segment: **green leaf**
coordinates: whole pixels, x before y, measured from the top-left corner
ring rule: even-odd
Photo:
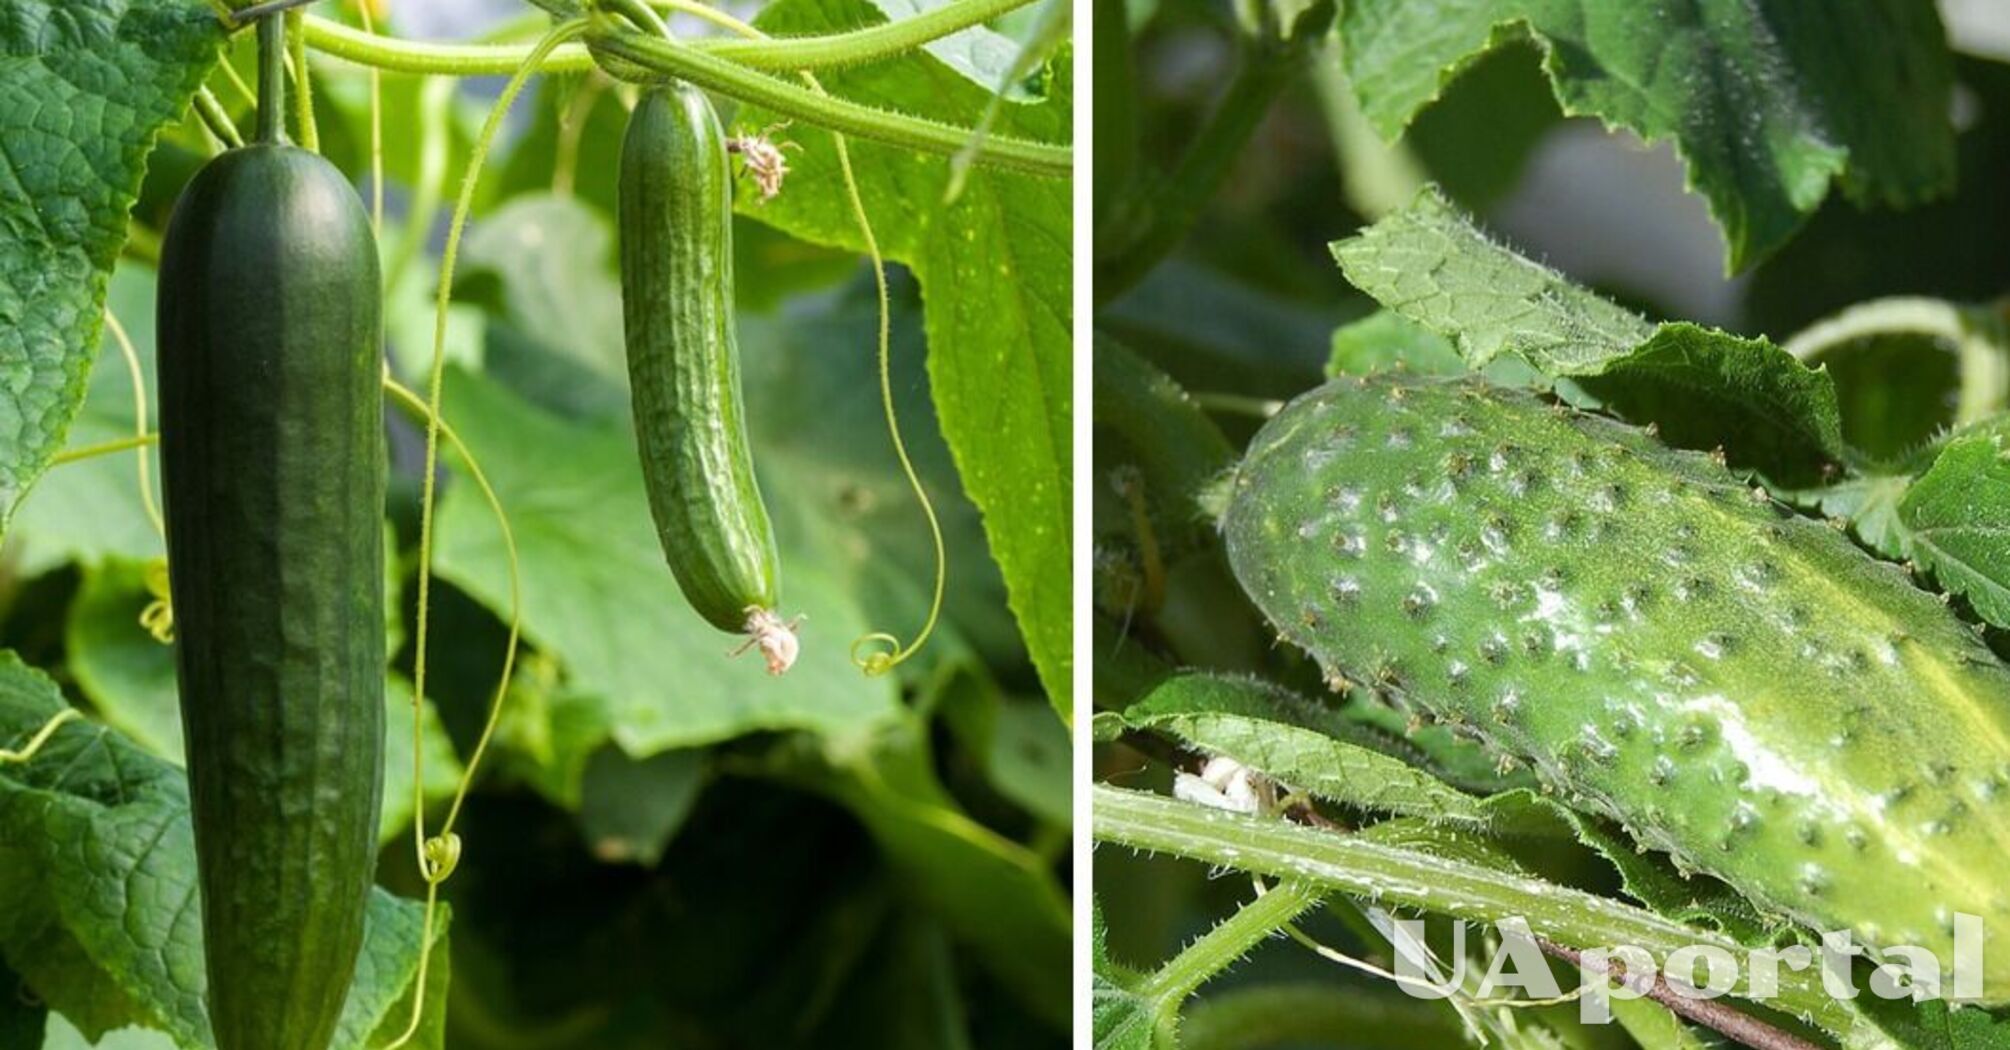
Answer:
[[[1911,558],[1911,538],[1901,512],[1901,506],[1913,481],[1909,475],[1868,474],[1846,478],[1831,485],[1815,489],[1780,492],[1774,494],[1793,505],[1816,510],[1828,518],[1847,520],[1860,541],[1884,557],[1895,560]]]
[[[1482,368],[1503,354],[1515,354],[1550,375],[1596,374],[1611,361],[1650,339],[1655,331],[1645,319],[1571,282],[1568,278],[1495,242],[1431,188],[1425,189],[1405,209],[1395,211],[1353,237],[1333,244],[1333,252],[1348,280],[1386,308],[1452,340],[1470,368]]]
[[[1898,511],[1910,535],[1912,554],[1945,589],[1967,598],[1978,616],[1999,627],[2010,626],[2010,460],[2006,460],[2005,435],[1999,430],[1986,430],[1953,439],[1940,453],[1929,470],[1909,487]]]
[[[179,769],[107,728],[83,722],[63,725],[31,761],[0,766],[0,950],[38,997],[93,1038],[112,1028],[138,1024],[166,1031],[186,1046],[211,1046],[203,998],[205,986],[193,840],[185,779]],[[360,1049],[364,1034],[384,1021],[415,975],[423,908],[378,890],[369,901],[363,950],[335,1046]],[[0,654],[0,746],[17,747],[65,707],[54,683],[6,651]],[[444,922],[435,932],[436,958],[444,955]],[[444,1011],[444,995],[429,1000],[435,1013]]]
[[[706,752],[699,749],[664,751],[642,759],[632,759],[613,748],[604,748],[594,753],[584,767],[579,815],[580,829],[595,856],[608,863],[631,862],[652,867],[689,815],[708,778]]]
[[[936,777],[925,724],[912,717],[885,729],[862,750],[855,743],[829,742],[818,752],[807,746],[785,747],[773,759],[776,774],[835,800],[857,816],[893,868],[907,898],[939,917],[952,936],[972,949],[1029,1010],[1057,1025],[1068,1024],[1072,984],[1069,973],[1070,915],[1066,895],[1044,861],[1027,848],[974,821],[959,808]]]
[[[463,251],[457,298],[466,298],[485,272],[493,276],[499,288],[489,326],[506,324],[547,354],[577,361],[618,397],[625,389],[626,365],[619,286],[609,268],[616,240],[607,217],[573,198],[537,193],[514,198],[472,226]]]
[[[83,395],[102,321],[107,281],[125,238],[128,210],[137,196],[148,153],[160,129],[178,117],[216,59],[223,28],[211,9],[183,0],[18,0],[0,21],[0,81],[8,86],[0,105],[0,141],[6,142],[6,175],[0,178],[0,223],[8,232],[0,244],[0,354],[8,375],[0,399],[0,531],[4,531],[15,507],[61,445]]]
[[[1670,443],[1698,449],[1722,444],[1737,465],[1758,469],[1779,484],[1805,484],[1845,455],[1834,384],[1825,371],[1811,370],[1771,343],[1679,322],[1656,325],[1493,241],[1431,189],[1410,205],[1332,249],[1348,279],[1387,308],[1451,340],[1472,369],[1515,356],[1552,379],[1571,379],[1578,391],[1635,422],[1658,424]]]
[[[524,634],[563,666],[569,689],[604,700],[610,734],[631,756],[705,744],[760,730],[800,728],[830,734],[862,732],[894,710],[891,682],[863,677],[846,655],[850,641],[869,628],[845,581],[814,536],[782,532],[784,608],[805,617],[802,657],[790,674],[775,679],[763,674],[758,660],[728,658],[738,640],[715,630],[687,606],[669,572],[646,506],[634,440],[625,422],[565,421],[534,408],[491,381],[456,368],[449,372],[445,412],[482,464],[511,518],[522,573]],[[435,571],[505,618],[510,599],[505,551],[489,508],[471,484],[449,488],[439,504]]]
[[[1838,178],[1853,201],[1911,205],[1951,189],[1955,162],[1953,131],[1948,118],[1953,72],[1943,29],[1932,5],[1901,0],[1849,0],[1841,4],[1774,0],[1748,5],[1600,4],[1574,0],[1360,0],[1346,5],[1341,22],[1346,66],[1369,120],[1392,139],[1477,56],[1508,43],[1531,38],[1544,54],[1544,69],[1565,114],[1593,116],[1651,142],[1671,138],[1726,235],[1729,269],[1743,271],[1781,246],[1817,207]]]
[[[969,496],[981,510],[992,553],[1006,581],[1013,610],[1049,698],[1065,720],[1071,711],[1072,233],[1069,182],[974,170],[954,204],[942,204],[951,176],[949,161],[855,141],[849,145],[862,198],[883,253],[911,267],[923,288],[931,386],[941,425]],[[980,118],[993,95],[988,87],[1016,52],[1010,40],[996,36],[998,58],[981,84],[930,54],[819,75],[829,91],[852,100],[970,126]],[[761,204],[753,193],[740,194],[741,211],[813,243],[863,250],[863,243],[844,190],[830,136],[806,130],[789,156],[793,172],[781,196]],[[1066,141],[1071,131],[1072,95],[1070,63],[1065,53],[1048,66],[1043,101],[1005,105],[993,130],[1046,141]],[[881,20],[862,0],[782,0],[763,9],[757,24],[768,32],[784,35],[834,31]],[[774,115],[745,109],[733,120],[736,131],[758,131],[777,122]],[[974,41],[990,31],[974,29],[958,35]]]
[[[1166,681],[1124,711],[1123,718],[1133,727],[1167,734],[1206,753],[1225,755],[1276,780],[1287,788],[1370,810],[1485,826],[1492,821],[1479,800],[1455,790],[1429,774],[1360,742],[1366,732],[1324,707],[1255,679],[1206,674],[1188,674]]]
[[[1467,370],[1465,361],[1456,348],[1443,336],[1420,323],[1389,309],[1384,309],[1340,327],[1333,332],[1330,353],[1325,372],[1328,378],[1344,375],[1364,375],[1392,368],[1403,368],[1421,374],[1457,374]]]
[[[932,546],[924,517],[888,439],[871,344],[879,320],[870,282],[861,274],[844,289],[797,299],[773,315],[742,315],[740,333],[750,432],[764,487],[778,530],[811,533],[829,539],[823,556],[853,576],[861,606],[875,626],[899,629],[922,622],[933,583]],[[944,620],[988,665],[1003,670],[1025,664],[1027,650],[1009,608],[1006,584],[990,556],[981,514],[962,489],[950,451],[935,426],[936,411],[929,395],[913,282],[896,269],[890,379],[909,454],[935,507],[947,549],[949,583],[944,598]],[[955,647],[931,645],[904,667],[920,673]]]
[[[140,614],[154,598],[146,587],[146,564],[122,558],[110,558],[84,571],[82,583],[69,611],[66,635],[70,671],[78,687],[104,721],[152,753],[181,764],[183,741],[172,646],[158,641],[139,621]]]
[[[1152,1003],[1135,989],[1137,977],[1112,965],[1107,953],[1107,931],[1099,904],[1093,906],[1092,975],[1092,1027],[1095,1050],[1153,1050],[1155,1026]]]
[[[988,784],[1007,800],[1055,827],[1066,828],[1072,823],[1071,738],[1044,703],[1007,697],[979,662],[963,661],[943,667],[921,708],[938,711],[961,745],[978,763]]]
[[[138,486],[136,453],[122,453],[68,463],[44,476],[21,504],[4,541],[25,576],[40,573],[73,560],[92,561],[115,555],[141,560],[165,555],[165,547],[143,509]],[[105,350],[92,364],[86,398],[69,428],[67,446],[73,448],[132,437],[135,432],[135,402],[130,367],[108,334]],[[119,264],[110,280],[105,302],[133,342],[145,382],[149,409],[154,405],[154,270],[130,259]],[[154,490],[158,496],[158,470],[149,473]],[[157,421],[150,410],[149,427]]]
[[[1198,498],[1234,461],[1234,452],[1220,428],[1176,381],[1119,341],[1106,336],[1096,338],[1093,350],[1093,413],[1099,433],[1098,460],[1134,463],[1142,476],[1142,498],[1159,512],[1156,517],[1164,542],[1183,548],[1203,542],[1211,530]]]

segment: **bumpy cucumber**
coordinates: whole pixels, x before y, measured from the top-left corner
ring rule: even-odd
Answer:
[[[1831,526],[1792,515],[1703,455],[1669,450],[1638,429],[1469,381],[1386,377],[1334,382],[1291,403],[1260,431],[1235,475],[1223,529],[1235,575],[1284,638],[1314,655],[1335,683],[1360,682],[1485,739],[1578,806],[1620,820],[1639,842],[1726,881],[1764,906],[1876,947],[1921,945],[1951,966],[1953,914],[1981,916],[1988,936],[1982,999],[2010,1001],[2010,672],[1973,632],[1900,569],[1866,556]]]
[[[777,615],[779,560],[770,522],[755,477],[742,408],[740,372],[734,320],[731,174],[723,130],[704,92],[686,83],[646,87],[629,119],[620,160],[618,189],[625,340],[632,395],[634,424],[649,503],[667,561],[688,603],[708,621],[725,632],[744,632],[761,648],[772,673],[783,673],[796,657],[796,638]]]
[[[183,191],[163,243],[158,295],[161,454],[178,673],[199,870],[212,1028],[220,1050],[326,1050],[352,980],[375,863],[382,786],[385,661],[383,529],[385,466],[378,254],[367,216],[347,178],[320,156],[267,141],[223,154],[201,170]]]

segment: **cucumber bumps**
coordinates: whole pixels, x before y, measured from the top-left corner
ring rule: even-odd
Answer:
[[[742,408],[739,364],[734,325],[731,176],[723,130],[705,94],[689,84],[678,83],[645,87],[629,120],[619,166],[620,257],[626,350],[632,391],[634,423],[649,503],[667,561],[688,603],[715,627],[744,635],[763,652],[770,673],[781,674],[793,664],[799,647],[791,626],[778,617],[779,561],[771,526],[754,474]]]
[[[164,239],[158,293],[161,452],[180,692],[200,880],[211,1023],[219,1050],[326,1050],[355,970],[373,871],[382,787],[385,661],[383,531],[385,468],[378,255],[367,215],[345,176],[312,153],[270,139],[225,153],[204,167],[184,190]]]
[[[1284,638],[1314,655],[1337,686],[1351,679],[1470,732],[1533,769],[1575,806],[1620,820],[1638,842],[1724,880],[1763,906],[1875,947],[1925,946],[1951,966],[1955,913],[1981,917],[1988,938],[1979,999],[2010,1002],[2010,884],[2002,876],[2010,849],[2010,671],[1939,601],[1826,525],[1792,515],[1703,456],[1666,449],[1640,430],[1472,382],[1388,377],[1332,383],[1291,403],[1260,431],[1235,476],[1223,529],[1236,576]]]

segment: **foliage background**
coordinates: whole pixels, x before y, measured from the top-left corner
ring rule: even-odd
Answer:
[[[845,657],[850,640],[872,629],[909,635],[924,617],[932,564],[924,521],[892,454],[878,400],[871,277],[845,230],[826,134],[796,125],[788,193],[735,223],[740,337],[758,470],[783,548],[785,607],[806,615],[803,662],[776,681],[683,606],[649,523],[628,423],[612,205],[626,91],[597,76],[544,77],[523,98],[481,181],[452,305],[445,410],[497,486],[521,548],[526,643],[501,732],[461,827],[467,854],[444,893],[453,921],[425,1046],[484,1047],[1043,1047],[1067,1038],[1069,806],[1065,639],[1067,533],[1041,516],[1067,504],[1067,446],[1025,432],[1067,417],[1066,386],[1044,382],[1067,363],[1068,185],[979,173],[958,206],[938,206],[948,166],[856,143],[869,208],[894,266],[893,386],[906,437],[948,533],[950,578],[943,630],[896,675],[868,680]],[[0,774],[0,1048],[103,1046],[134,1050],[204,1043],[186,833],[171,652],[140,627],[148,565],[163,549],[140,505],[132,453],[58,466],[27,491],[0,546],[0,643],[27,664],[0,667],[0,742],[25,737],[61,697],[91,715],[28,768]],[[387,337],[394,374],[423,390],[445,207],[499,81],[385,75]],[[489,510],[445,453],[425,748],[429,800],[449,795],[496,686],[508,601],[503,547]],[[390,762],[380,881],[394,894],[421,897],[410,846],[410,671],[422,425],[392,407]],[[1034,24],[1031,9],[895,62],[825,79],[835,93],[972,125]],[[133,337],[152,397],[153,253],[179,187],[213,148],[194,120],[168,124],[150,157],[105,302]],[[36,383],[16,398],[82,404],[64,439],[71,448],[131,435],[135,416],[128,368],[108,335],[97,357],[73,338],[58,345],[81,387]],[[59,826],[94,838],[128,817],[142,784],[157,784],[165,837],[134,854],[77,859],[109,880],[102,896],[74,902],[40,851]],[[368,191],[367,80],[357,68],[316,58],[315,105],[323,152]],[[379,26],[416,39],[534,36],[545,17],[520,4],[389,4]],[[105,62],[166,54],[160,24],[202,27],[196,0],[93,0],[67,26],[120,34]],[[34,29],[45,5],[12,0],[1,79],[71,79],[95,57]],[[1069,113],[1066,52],[1013,90],[1000,128],[1064,141]],[[771,30],[818,31],[869,23],[915,10],[844,0],[787,0],[756,11]],[[406,937],[375,989],[390,1001],[406,993],[417,917],[405,908]],[[156,973],[124,962],[154,939],[179,963]],[[986,291],[962,271],[1004,264],[1023,276]],[[247,129],[250,110],[218,70],[206,79]],[[720,103],[729,128],[759,131],[774,120]],[[9,257],[7,295],[29,298],[28,269]],[[7,444],[12,477],[34,474],[33,450]],[[226,55],[249,78],[254,47],[244,33]],[[32,96],[3,114],[10,128],[33,121]],[[991,491],[983,513],[965,492],[973,472]],[[1045,490],[1012,502],[997,495],[1037,481]],[[941,435],[962,427],[955,456]]]

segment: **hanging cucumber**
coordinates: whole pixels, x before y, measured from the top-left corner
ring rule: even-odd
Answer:
[[[261,23],[259,141],[216,157],[185,188],[163,241],[158,297],[161,454],[178,671],[199,872],[211,1023],[219,1050],[326,1050],[354,973],[374,866],[382,784],[385,659],[382,529],[385,475],[378,255],[367,216],[347,178],[319,156],[286,144],[282,128],[283,39],[272,16]]]
[[[1509,759],[1524,761],[1573,805],[1620,820],[1641,845],[1671,852],[1680,866],[1713,874],[1768,908],[1878,948],[1919,945],[1954,963],[1956,913],[1981,917],[1987,946],[1976,997],[2010,1002],[2010,888],[2001,877],[2010,848],[2010,670],[1941,602],[1825,524],[1794,516],[1705,456],[1667,449],[1642,431],[1474,382],[1384,377],[1334,382],[1291,403],[1262,429],[1236,473],[1223,525],[1229,557],[1240,582],[1284,638],[1314,655],[1337,685],[1351,679],[1479,736]]]
[[[771,526],[757,485],[743,415],[733,309],[731,172],[723,129],[703,92],[685,83],[645,87],[628,123],[619,168],[620,255],[626,348],[632,392],[634,424],[648,498],[665,556],[688,603],[715,627],[744,635],[763,652],[770,673],[781,674],[795,661],[798,645],[793,629],[776,614],[779,583],[778,557]]]

